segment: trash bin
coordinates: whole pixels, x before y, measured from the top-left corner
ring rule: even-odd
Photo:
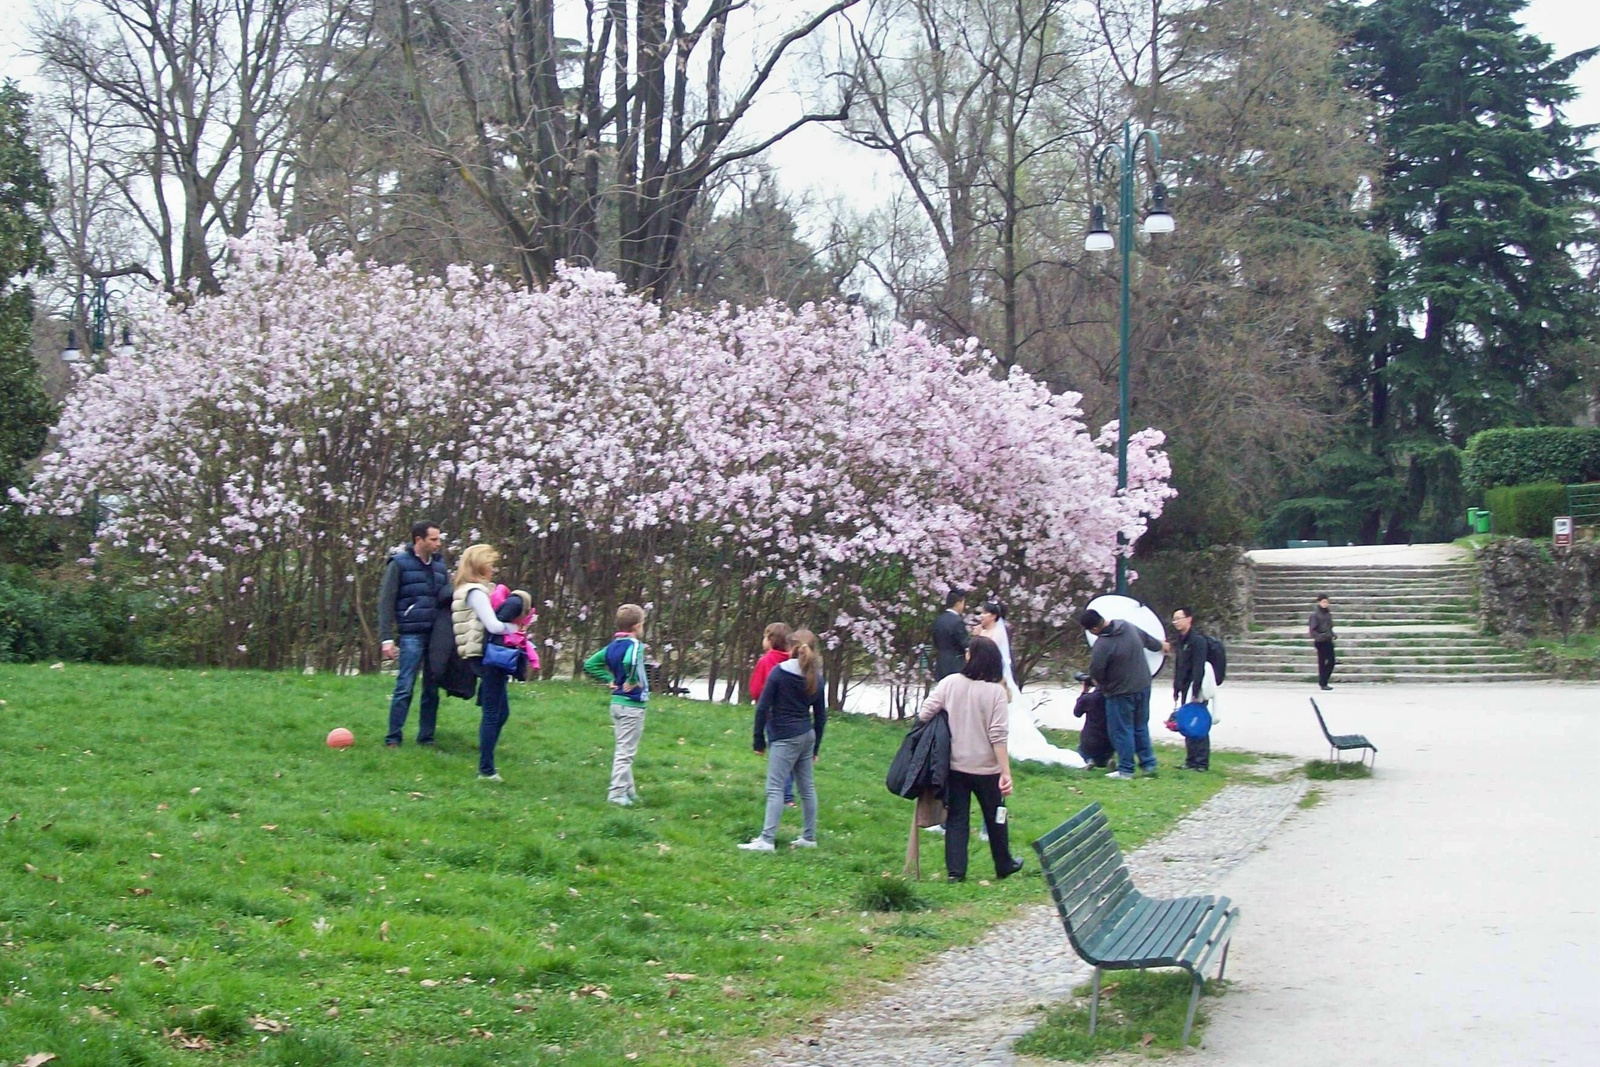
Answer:
[[[1469,514],[1469,521],[1475,533],[1486,534],[1491,533],[1492,513],[1487,509],[1470,509]]]

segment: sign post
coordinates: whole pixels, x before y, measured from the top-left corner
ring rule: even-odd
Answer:
[[[1573,520],[1571,516],[1556,516],[1553,521],[1553,547],[1560,548],[1571,547],[1573,539]]]

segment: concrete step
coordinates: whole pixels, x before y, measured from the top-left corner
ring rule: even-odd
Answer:
[[[1447,666],[1526,665],[1528,658],[1516,652],[1461,655],[1442,650],[1437,652],[1386,652],[1373,650],[1365,653],[1340,652],[1338,658],[1340,663],[1388,665],[1406,663]],[[1230,671],[1235,668],[1251,668],[1257,666],[1315,663],[1315,655],[1287,651],[1279,652],[1253,652],[1243,653],[1230,652],[1228,659]]]
[[[1298,564],[1276,564],[1256,563],[1254,572],[1259,576],[1337,575],[1342,576],[1411,576],[1424,577],[1447,576],[1475,576],[1478,570],[1473,563],[1428,565],[1379,565],[1367,566],[1348,564],[1316,565]]]
[[[1533,669],[1526,656],[1477,631],[1477,569],[1471,563],[1395,566],[1257,564],[1252,579],[1252,630],[1229,645],[1228,682],[1315,682],[1316,656],[1305,635],[1306,620],[1319,594],[1333,598],[1339,664],[1334,684],[1395,682],[1450,683],[1538,680],[1547,676]]]
[[[1476,583],[1473,579],[1461,577],[1340,577],[1324,581],[1308,576],[1258,576],[1253,583],[1254,588],[1294,591],[1321,590],[1323,585],[1329,586],[1325,591],[1332,597],[1334,590],[1375,589],[1400,589],[1404,588],[1433,589],[1472,588]]]
[[[1419,649],[1440,647],[1459,648],[1463,650],[1500,650],[1505,647],[1491,637],[1444,635],[1435,636],[1402,634],[1394,634],[1387,631],[1370,631],[1342,635],[1335,646],[1341,650],[1356,650],[1368,648],[1380,648]],[[1270,647],[1305,649],[1310,650],[1311,642],[1303,635],[1277,635],[1256,633],[1227,643],[1230,654],[1235,648]]]
[[[1473,673],[1455,674],[1421,674],[1409,671],[1398,671],[1394,673],[1350,673],[1336,671],[1332,681],[1335,687],[1351,683],[1424,684],[1463,684],[1490,680],[1496,682],[1545,681],[1550,675],[1534,672],[1495,674],[1491,676]],[[1224,686],[1238,682],[1289,683],[1304,683],[1315,690],[1316,673],[1236,673],[1230,669],[1227,682]],[[1219,709],[1226,718],[1226,704],[1219,704]]]
[[[1470,592],[1453,593],[1417,592],[1408,590],[1368,593],[1341,596],[1338,607],[1346,612],[1362,606],[1376,606],[1445,603],[1471,604],[1475,598]],[[1302,596],[1263,592],[1258,589],[1252,599],[1253,604],[1262,607],[1311,611],[1315,602]]]

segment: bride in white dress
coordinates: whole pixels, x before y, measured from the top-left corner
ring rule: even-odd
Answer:
[[[990,600],[980,608],[980,622],[974,633],[994,640],[1002,654],[1004,681],[1012,701],[1007,752],[1013,758],[1082,769],[1087,764],[1077,752],[1053,745],[1044,736],[1034,720],[1030,709],[1024,710],[1019,705],[1020,690],[1014,678],[1008,630],[1005,622],[1003,605]]]

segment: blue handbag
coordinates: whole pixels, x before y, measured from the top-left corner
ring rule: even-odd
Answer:
[[[519,648],[510,647],[503,644],[488,643],[484,646],[483,663],[485,667],[499,670],[516,677],[522,674],[526,654]]]

